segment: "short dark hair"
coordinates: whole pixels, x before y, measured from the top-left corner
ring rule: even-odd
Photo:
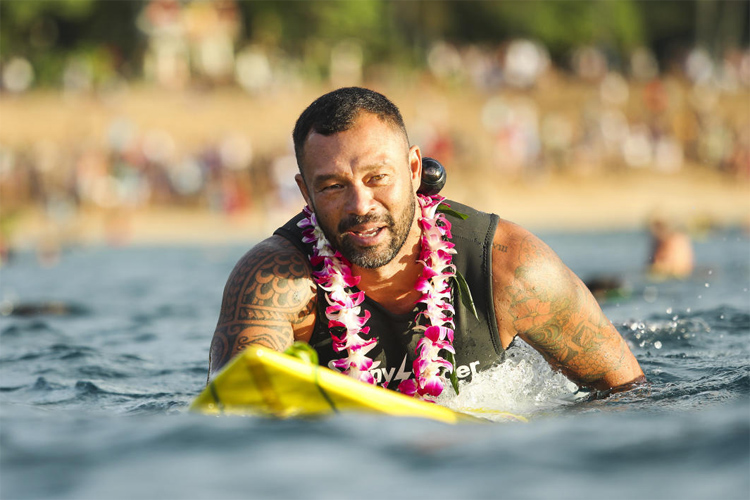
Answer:
[[[351,129],[359,113],[363,111],[377,115],[380,119],[393,125],[402,131],[408,145],[408,137],[402,117],[398,107],[382,94],[371,90],[359,87],[344,87],[328,93],[318,98],[301,113],[294,127],[293,136],[295,154],[300,172],[302,173],[302,160],[304,144],[311,131],[327,136]]]

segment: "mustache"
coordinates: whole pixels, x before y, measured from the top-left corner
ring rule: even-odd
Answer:
[[[394,221],[390,214],[377,215],[377,214],[372,213],[361,216],[357,215],[350,215],[340,221],[338,228],[339,233],[343,233],[349,231],[350,229],[359,225],[373,222],[378,223],[384,223],[387,227],[392,228],[394,224]]]

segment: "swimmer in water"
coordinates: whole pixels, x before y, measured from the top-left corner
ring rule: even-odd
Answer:
[[[691,239],[687,234],[660,217],[654,217],[649,224],[651,236],[651,251],[649,261],[649,273],[652,277],[664,279],[674,278],[679,279],[687,278],[692,274],[694,265],[694,257]]]

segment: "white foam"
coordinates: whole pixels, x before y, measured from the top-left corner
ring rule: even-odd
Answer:
[[[470,383],[461,382],[459,386],[460,394],[456,395],[449,385],[438,399],[438,403],[447,407],[495,420],[505,419],[499,412],[508,412],[525,416],[570,404],[575,401],[578,386],[563,375],[554,371],[544,358],[526,343],[517,338],[506,351],[506,359],[498,365],[475,375]]]

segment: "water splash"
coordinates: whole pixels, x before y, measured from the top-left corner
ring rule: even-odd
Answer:
[[[455,395],[452,390],[445,390],[438,400],[438,404],[493,420],[504,420],[503,411],[528,416],[570,405],[580,399],[577,395],[578,386],[563,375],[554,371],[544,358],[526,343],[517,338],[507,350],[505,360],[500,364],[475,375],[470,383],[461,382],[459,395]]]

